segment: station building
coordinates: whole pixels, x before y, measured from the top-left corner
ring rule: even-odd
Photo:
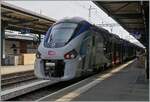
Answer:
[[[38,44],[36,42],[35,44],[35,40],[38,36],[38,42],[40,43],[42,36],[46,33],[48,29],[52,24],[56,22],[56,20],[52,18],[45,16],[35,12],[30,11],[20,7],[15,6],[11,4],[5,2],[1,2],[1,25],[0,44],[0,48],[1,46],[0,53],[0,66],[13,65],[21,65],[34,64],[35,59],[35,55]]]
[[[10,30],[6,30],[5,33],[5,60],[3,60],[4,65],[20,65],[33,64],[35,59],[35,55],[38,44],[34,42],[34,39],[37,39],[37,36],[34,34],[22,34],[18,32],[15,32]]]

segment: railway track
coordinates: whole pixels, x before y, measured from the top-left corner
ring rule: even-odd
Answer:
[[[93,74],[89,74],[83,77],[81,77],[71,80],[63,82],[54,81],[44,80],[39,80],[38,78],[38,80],[34,82],[30,82],[27,84],[20,87],[12,88],[14,89],[6,90],[1,92],[1,98],[2,100],[15,101],[35,101],[47,95],[51,94],[64,88],[70,86],[87,78],[95,74],[102,74],[108,71],[114,69],[114,67],[112,68],[110,69],[110,68],[106,70],[104,70],[101,72],[97,72]],[[24,76],[23,74],[22,78]]]
[[[50,84],[44,85],[42,84],[38,86],[42,86],[38,88],[34,90],[33,91],[33,87],[37,87],[35,86],[34,86],[27,90],[31,90],[30,91],[23,94],[21,94],[15,97],[6,98],[2,98],[3,100],[14,101],[34,101],[42,97],[57,91],[69,86],[76,83],[89,77],[93,75],[94,74],[91,74],[87,75],[83,77],[76,78],[72,80],[61,82],[55,82],[57,81],[53,82],[54,81],[48,82],[49,81],[45,82]],[[45,81],[47,80],[43,80],[41,81]]]
[[[2,75],[1,78],[1,87],[3,88],[4,87],[11,86],[13,84],[20,83],[25,81],[32,80],[36,79],[36,78],[33,71],[25,71],[27,72],[14,73],[6,75]]]
[[[105,72],[106,71],[98,72],[97,70],[97,72],[90,74],[86,74],[85,76],[76,78],[72,80],[62,82],[54,81],[44,80],[40,80],[38,79],[37,81],[29,83],[20,87],[21,86],[8,90],[2,91],[1,94],[1,98],[2,100],[13,101],[35,101],[42,97],[53,93],[66,87],[70,86],[87,78],[95,74],[101,73],[101,74]]]

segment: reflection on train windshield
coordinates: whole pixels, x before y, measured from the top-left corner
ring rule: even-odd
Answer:
[[[56,25],[52,27],[51,31],[49,33],[48,43],[56,43],[60,42],[65,43],[70,39],[74,31],[77,26],[77,24],[73,23],[58,23],[60,24],[56,24]]]

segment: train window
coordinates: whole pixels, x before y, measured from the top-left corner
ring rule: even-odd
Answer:
[[[54,25],[49,33],[48,43],[53,42],[62,42],[66,43],[71,37],[73,33],[77,26],[77,24],[73,23],[61,23]]]
[[[95,46],[95,36],[93,36],[92,39],[92,46]]]
[[[111,58],[111,53],[112,45],[110,41],[106,41],[104,45],[104,53],[107,58]]]

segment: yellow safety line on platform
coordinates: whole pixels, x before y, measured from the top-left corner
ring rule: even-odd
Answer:
[[[71,92],[66,95],[65,95],[62,97],[56,100],[57,101],[66,101],[64,102],[69,101],[71,101],[72,100],[81,94],[85,92],[99,83],[103,80],[106,80],[104,79],[108,78],[114,74],[118,72],[130,64],[134,61],[136,60],[132,60],[132,61],[127,62],[129,63],[124,64],[121,66],[120,66],[117,68],[110,71],[106,74],[104,74],[97,77],[99,78],[97,78],[93,81],[86,85],[82,87],[77,89],[77,90]]]

